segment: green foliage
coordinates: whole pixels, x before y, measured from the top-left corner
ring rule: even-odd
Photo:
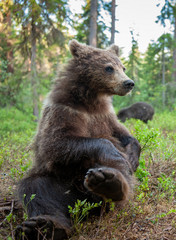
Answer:
[[[47,93],[52,78],[47,80],[47,87],[46,84],[45,77],[52,76],[50,71],[54,72],[52,67],[59,60],[63,61],[67,54],[67,52],[64,47],[66,39],[70,39],[66,35],[68,28],[68,26],[71,22],[70,16],[70,11],[65,0],[43,1],[39,3],[36,1],[31,0],[27,1],[16,0],[14,1],[4,1],[0,4],[0,8],[2,11],[2,16],[0,12],[0,42],[2,43],[0,47],[0,106],[4,107],[9,105],[24,110],[24,104],[30,103],[31,113],[33,110],[33,94],[31,88],[31,74],[34,68],[32,67],[31,62],[35,67],[39,73],[39,77],[35,79],[34,83],[36,83],[37,93],[36,95],[41,95],[47,89]],[[50,49],[55,45],[54,52]],[[32,62],[31,57],[36,55],[36,56]],[[31,50],[36,48],[35,53]],[[58,57],[59,54],[63,56]]]
[[[138,166],[136,173],[135,171],[135,175],[140,182],[140,184],[138,188],[139,188],[139,194],[137,196],[138,200],[140,200],[144,198],[145,194],[145,192],[148,192],[149,190],[149,181],[151,174],[150,175],[147,165],[146,167],[146,162],[144,158],[141,157],[139,163],[139,168]]]
[[[74,22],[74,28],[76,31],[75,37],[78,41],[83,42],[87,44],[89,44],[88,39],[89,34],[90,16],[90,0],[86,0],[83,6],[82,7],[82,13],[78,14],[75,15]],[[108,31],[110,29],[105,22],[102,15],[103,15],[102,12],[105,11],[110,14],[110,7],[107,5],[111,5],[103,1],[98,2],[98,6],[97,27],[97,47],[99,47],[101,48],[108,45],[109,42],[107,36],[106,31]]]
[[[115,209],[115,203],[111,200],[113,199],[106,199],[105,202],[105,209],[107,204],[108,205],[110,210],[110,211],[114,211]]]
[[[71,215],[72,220],[75,228],[78,234],[81,230],[83,225],[82,224],[81,222],[87,217],[92,209],[99,207],[102,205],[102,202],[97,203],[93,203],[87,202],[87,199],[86,199],[82,201],[78,199],[76,203],[75,201],[75,205],[74,208],[69,205],[68,208]]]
[[[173,171],[171,176],[166,176],[163,172],[161,175],[157,180],[158,180],[158,188],[161,193],[160,196],[163,198],[168,197],[166,198],[172,199],[174,197],[176,190],[176,184],[174,179],[172,178],[175,176],[176,172],[175,170]]]
[[[161,22],[161,23],[165,28],[166,24],[166,20],[168,20],[172,23],[170,24],[175,24],[176,11],[175,0],[165,0],[164,4],[161,10],[161,15],[160,15],[157,17],[157,21],[155,22]],[[160,5],[159,3],[158,6]]]
[[[176,209],[170,209],[168,212],[164,213],[165,212],[156,215],[154,220],[151,220],[151,222],[155,224],[156,223],[160,220],[158,219],[160,219],[164,218],[173,213],[176,213]]]
[[[67,1],[63,0],[47,1],[43,1],[39,3],[36,1],[31,0],[27,1],[21,1],[15,0],[13,7],[14,18],[17,23],[21,25],[21,49],[24,54],[28,55],[28,51],[30,50],[30,31],[28,31],[28,28],[35,24],[36,29],[36,33],[35,37],[38,39],[45,38],[47,44],[50,45],[57,42],[62,47],[64,43],[64,37],[63,30],[67,30],[64,23],[69,21],[69,15],[70,11],[67,7]]]
[[[12,240],[12,238],[10,237],[8,237],[7,240]]]
[[[0,109],[0,123],[1,121],[0,130],[0,136],[5,136],[14,133],[14,137],[16,141],[18,137],[17,136],[15,133],[24,133],[24,131],[29,134],[30,134],[32,128],[34,130],[36,126],[36,124],[34,121],[35,118],[34,117],[31,113],[24,113],[19,110],[15,108],[2,108],[4,109]],[[19,139],[18,139],[19,141],[21,140]]]
[[[32,139],[34,135],[34,132],[36,128],[36,122],[34,122],[34,118],[32,114],[22,112],[15,108],[0,109],[0,123],[1,121],[0,130],[0,169],[4,169],[8,164],[8,173],[6,169],[4,173],[6,177],[10,176],[13,181],[16,181],[16,179],[20,179],[32,165],[32,157],[29,151],[29,146]]]
[[[148,49],[145,54],[143,69],[142,73],[142,77],[145,81],[145,86],[144,84],[140,86],[140,89],[144,89],[148,88],[147,95],[147,97],[148,101],[158,108],[162,108],[166,105],[171,105],[172,98],[173,96],[170,91],[170,87],[169,87],[172,81],[172,36],[169,34],[164,34],[160,37],[159,37],[157,41],[150,44],[149,43]],[[163,75],[164,73],[165,80],[163,80]],[[173,106],[170,107],[173,108]]]
[[[137,196],[138,200],[144,201],[146,194],[149,194],[151,177],[151,173],[149,172],[149,168],[152,163],[154,157],[153,152],[158,156],[156,157],[162,161],[168,162],[176,156],[174,139],[176,139],[176,135],[172,133],[172,130],[176,128],[176,116],[175,112],[167,113],[169,112],[164,112],[161,114],[155,114],[154,119],[147,124],[146,124],[139,120],[131,119],[125,122],[125,124],[131,131],[132,135],[136,137],[140,143],[142,150],[141,156],[139,162],[139,166],[135,174],[135,175],[140,182],[138,189],[139,192]],[[158,188],[160,192],[160,198],[168,197],[168,198],[172,199],[175,191],[176,186],[173,177],[175,172],[174,170],[171,177],[167,176],[163,173],[161,173],[161,177],[158,178]],[[165,136],[162,135],[164,130]]]
[[[129,60],[127,62],[127,75],[132,79],[138,80],[139,78],[140,59],[140,54],[138,46],[138,42],[137,41],[134,37],[134,32],[132,31],[130,31],[132,38],[132,45],[131,52],[129,56]]]
[[[148,178],[149,175],[150,177],[150,173],[148,172],[146,164],[145,159],[140,158],[140,164],[135,174],[137,177],[141,182],[145,182]]]
[[[4,58],[0,58],[0,73],[1,85],[2,83],[2,82],[6,81],[6,80],[8,77],[10,73],[7,72],[8,61],[3,59]]]
[[[32,194],[29,200],[25,205],[25,202],[26,194],[24,194],[23,197],[23,206],[24,212],[23,216],[26,221],[28,218],[28,206],[31,201],[35,198],[36,194]]]
[[[10,222],[12,218],[13,214],[12,216],[12,213],[11,213],[7,215],[6,218],[8,222]]]
[[[144,123],[140,120],[131,119],[127,121],[125,125],[129,128],[131,127],[129,126],[133,126],[133,128],[131,131],[133,136],[137,138],[140,143],[142,152],[143,151],[146,150],[150,151],[156,147],[158,142],[158,140],[160,133],[158,128],[151,127],[147,124]]]
[[[115,107],[117,105],[119,109],[130,105],[136,102],[141,101],[147,102],[152,104],[154,108],[161,111],[165,108],[168,108],[174,111],[175,107],[175,85],[172,78],[173,70],[173,36],[168,33],[161,35],[154,43],[154,41],[147,46],[149,47],[142,58],[138,48],[138,41],[134,38],[134,34],[132,30],[132,46],[130,55],[128,60],[123,61],[127,69],[126,73],[129,77],[135,81],[135,87],[131,95],[124,97],[122,102],[122,97],[116,96],[113,98]],[[162,78],[164,74],[164,79]]]
[[[174,111],[170,112],[166,111],[161,112],[163,113],[157,113],[154,115],[154,119],[153,120],[149,122],[149,128],[150,126],[161,130],[162,130],[168,134],[169,134],[170,131],[174,137],[175,132],[172,132],[174,131],[172,130],[176,128],[176,112]]]

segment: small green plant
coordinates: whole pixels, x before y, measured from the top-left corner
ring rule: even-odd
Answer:
[[[4,161],[4,160],[1,155],[0,158],[0,170],[2,165]]]
[[[141,149],[142,151],[146,150],[150,150],[154,149],[157,145],[158,141],[158,138],[160,134],[159,130],[156,128],[150,127],[142,122],[143,121],[138,120],[136,121],[134,121],[134,130],[132,130],[132,135],[133,135],[137,138],[141,145]]]
[[[173,171],[171,176],[169,177],[164,174],[160,174],[162,175],[157,179],[158,181],[158,189],[163,193],[159,196],[163,197],[167,197],[166,196],[170,199],[172,199],[174,196],[176,189],[176,184],[173,178],[174,174],[175,176],[175,171]]]
[[[159,220],[160,219],[164,218],[173,213],[175,214],[176,213],[176,209],[170,209],[168,212],[164,213],[157,214],[154,220],[151,220],[152,223],[157,223]]]
[[[123,210],[119,210],[116,216],[117,222],[121,219],[127,217],[128,215],[128,211],[127,213],[126,209],[121,209]]]
[[[111,200],[113,199],[107,199],[105,202],[105,210],[106,208],[107,203],[108,204],[109,208],[110,211],[114,211],[115,209],[115,203]]]
[[[83,224],[81,223],[86,216],[87,218],[89,214],[92,209],[99,207],[103,204],[102,203],[101,201],[98,203],[93,203],[87,202],[87,199],[86,199],[82,201],[78,199],[76,203],[75,201],[75,205],[74,207],[68,206],[69,212],[71,215],[72,220],[77,233],[79,234],[82,228]]]
[[[139,166],[135,174],[136,178],[137,177],[140,182],[139,188],[140,192],[138,199],[141,199],[141,190],[145,192],[149,190],[149,180],[150,174],[148,170],[147,171],[146,163],[144,158],[141,158],[139,162]]]
[[[6,216],[6,220],[9,222],[10,222],[13,216],[12,212],[10,213]]]
[[[24,201],[26,197],[26,194],[24,194],[23,197],[23,201],[22,201],[24,212],[23,216],[26,221],[28,219],[28,215],[27,211],[29,203],[35,198],[36,194],[32,194],[28,202],[25,204]]]
[[[5,217],[4,222],[7,221],[7,222],[11,227],[12,230],[13,228],[13,226],[16,225],[16,216],[17,215],[13,214],[13,208],[10,213]],[[10,235],[9,238],[10,239],[11,239]]]
[[[142,182],[144,178],[148,177],[149,175],[150,177],[150,174],[147,169],[145,159],[141,157],[139,161],[139,167],[138,167],[136,172],[135,174],[138,179]]]

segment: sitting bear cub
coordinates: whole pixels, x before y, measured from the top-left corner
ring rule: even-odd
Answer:
[[[75,39],[70,42],[70,50],[73,57],[60,73],[48,97],[44,107],[42,117],[40,121],[34,143],[34,151],[35,155],[33,167],[27,176],[20,182],[18,190],[19,199],[26,205],[29,219],[17,227],[16,232],[16,239],[27,239],[31,240],[44,239],[53,239],[57,240],[67,238],[71,232],[72,226],[68,209],[68,205],[73,207],[77,199],[83,200],[86,199],[90,202],[99,202],[104,199],[110,199],[121,202],[128,200],[133,188],[133,172],[135,172],[139,164],[140,146],[137,140],[131,136],[128,130],[117,121],[116,115],[113,109],[111,100],[113,95],[123,96],[129,93],[134,87],[134,83],[125,73],[125,68],[118,57],[119,50],[117,46],[113,45],[109,49],[102,50],[78,43]],[[34,200],[30,200],[32,194],[35,194]]]

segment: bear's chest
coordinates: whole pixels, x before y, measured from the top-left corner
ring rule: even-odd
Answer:
[[[109,121],[108,117],[107,117],[103,115],[92,115],[88,117],[86,126],[87,128],[87,132],[89,135],[89,137],[97,138],[101,138],[105,137],[112,136],[112,130]]]

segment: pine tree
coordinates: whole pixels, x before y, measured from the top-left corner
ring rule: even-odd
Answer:
[[[67,0],[44,0],[40,1],[32,0],[15,0],[13,6],[14,20],[19,24],[21,40],[19,44],[23,55],[30,58],[31,66],[30,68],[31,72],[31,84],[33,104],[33,113],[37,120],[39,111],[38,107],[37,76],[36,60],[37,54],[37,45],[39,44],[40,40],[44,38],[47,44],[50,45],[56,41],[60,46],[63,46],[65,38],[64,37],[63,30],[65,30],[64,25],[64,21],[69,21],[67,5]]]
[[[74,19],[74,23],[73,26],[76,31],[75,37],[78,41],[83,42],[87,44],[89,44],[90,26],[90,6],[91,1],[89,0],[85,0],[85,3],[82,8],[82,13],[80,14],[76,14]],[[102,9],[109,12],[109,15],[111,10],[111,5],[103,1],[98,1],[97,10],[97,35],[96,33],[97,39],[97,47],[101,48],[106,46],[109,45],[109,40],[106,33],[106,30],[110,30],[108,26],[106,25],[104,20],[101,14]]]
[[[165,2],[161,10],[161,15],[158,16],[156,22],[160,22],[165,28],[166,24],[166,20],[169,20],[171,25],[173,26],[173,33],[174,31],[173,38],[173,45],[172,43],[173,49],[173,69],[172,73],[173,83],[174,81],[173,87],[175,87],[175,92],[176,90],[176,1],[174,0],[165,0]],[[158,6],[160,5],[159,3]]]

